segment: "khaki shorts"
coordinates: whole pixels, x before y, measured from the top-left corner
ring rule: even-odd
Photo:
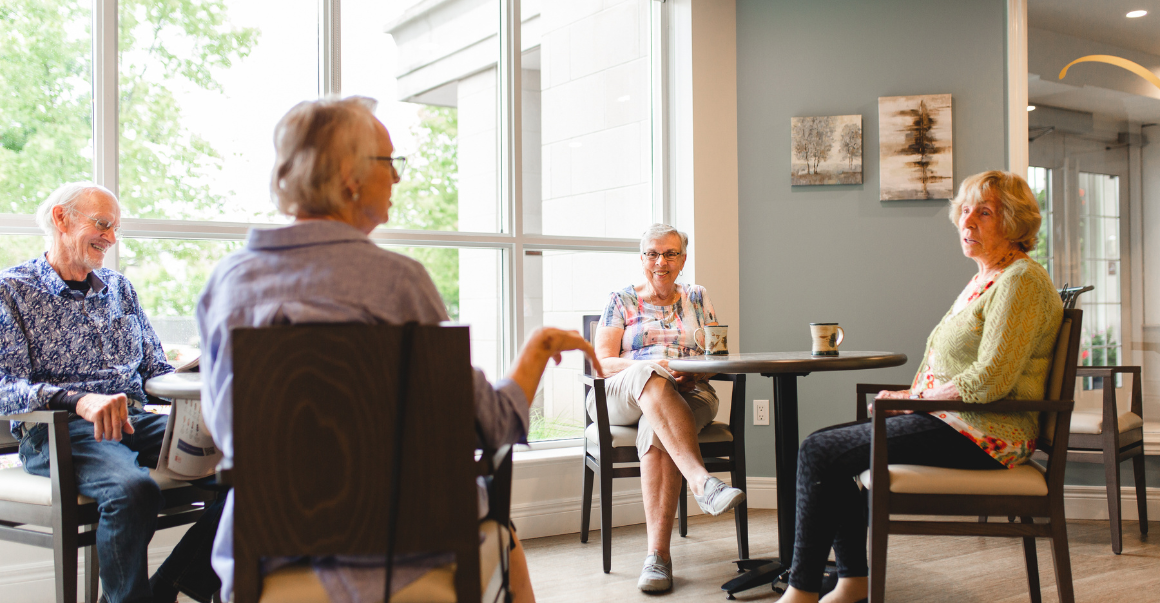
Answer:
[[[656,435],[652,424],[639,408],[638,401],[647,381],[655,374],[665,378],[676,387],[676,383],[672,375],[657,363],[649,361],[638,361],[631,367],[605,380],[605,388],[610,425],[634,426],[638,429],[636,441],[638,456],[642,459],[653,445],[662,451],[667,449]],[[715,391],[708,383],[701,382],[692,391],[680,393],[692,412],[696,431],[699,432],[712,422],[718,411],[719,401]],[[596,415],[595,390],[591,390],[586,401],[586,410],[594,422]]]

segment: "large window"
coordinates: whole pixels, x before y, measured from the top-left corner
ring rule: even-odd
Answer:
[[[1038,234],[1038,240],[1036,248],[1030,253],[1031,257],[1042,265],[1054,279],[1053,232],[1052,170],[1049,168],[1029,166],[1027,181],[1038,202],[1041,213],[1042,219]]]
[[[1080,172],[1078,193],[1080,205],[1080,246],[1082,282],[1095,286],[1094,290],[1080,297],[1078,306],[1084,310],[1084,324],[1081,357],[1081,364],[1085,366],[1102,366],[1117,365],[1122,357],[1120,229],[1120,193],[1118,176]],[[1084,378],[1084,389],[1101,388],[1099,378]]]
[[[287,223],[268,199],[274,123],[295,103],[327,94],[370,96],[379,100],[377,113],[409,164],[395,193],[389,222],[371,234],[376,243],[419,260],[430,272],[451,317],[472,327],[472,361],[494,379],[502,376],[527,334],[539,324],[579,329],[582,314],[601,312],[609,291],[637,281],[636,236],[661,215],[654,191],[653,39],[655,6],[651,0],[610,0],[600,3],[481,0],[284,0],[273,10],[265,0],[13,0],[0,9],[0,199],[0,261],[11,266],[43,252],[45,245],[30,216],[37,204],[63,181],[92,179],[117,191],[124,208],[123,235],[109,261],[131,278],[169,356],[177,362],[198,353],[193,308],[209,274],[223,256],[241,247],[250,227]],[[577,437],[584,410],[575,376],[579,360],[549,369],[535,403],[532,439]]]

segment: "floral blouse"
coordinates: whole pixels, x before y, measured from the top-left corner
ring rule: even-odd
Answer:
[[[696,329],[704,326],[718,324],[714,309],[702,286],[677,284],[679,297],[673,305],[657,306],[641,301],[632,285],[612,293],[598,325],[623,329],[620,358],[643,360],[663,358],[674,358],[702,354],[694,338]]]

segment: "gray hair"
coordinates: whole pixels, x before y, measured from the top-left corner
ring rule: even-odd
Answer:
[[[57,235],[57,230],[53,221],[52,212],[54,207],[60,206],[67,210],[75,210],[81,201],[93,193],[104,193],[117,202],[117,197],[107,188],[93,182],[70,182],[62,185],[55,190],[38,206],[35,216],[37,225],[44,231],[46,236],[53,237]]]
[[[338,214],[346,203],[341,165],[350,159],[375,155],[377,148],[374,132],[377,121],[373,113],[377,103],[374,99],[353,96],[342,99],[332,97],[297,103],[278,123],[274,131],[275,164],[271,174],[270,187],[272,198],[279,211],[289,216],[320,217]],[[351,177],[360,181],[370,169],[370,162],[353,161]]]
[[[640,251],[644,253],[649,242],[661,239],[673,234],[677,235],[680,239],[681,243],[681,253],[683,254],[687,251],[688,241],[688,237],[686,233],[682,232],[671,226],[666,224],[657,223],[650,226],[642,235],[640,243]]]

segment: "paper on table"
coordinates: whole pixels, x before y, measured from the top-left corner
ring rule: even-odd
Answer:
[[[199,400],[174,400],[163,439],[157,468],[157,472],[170,478],[182,480],[192,480],[212,475],[222,455],[215,445],[202,416]]]

